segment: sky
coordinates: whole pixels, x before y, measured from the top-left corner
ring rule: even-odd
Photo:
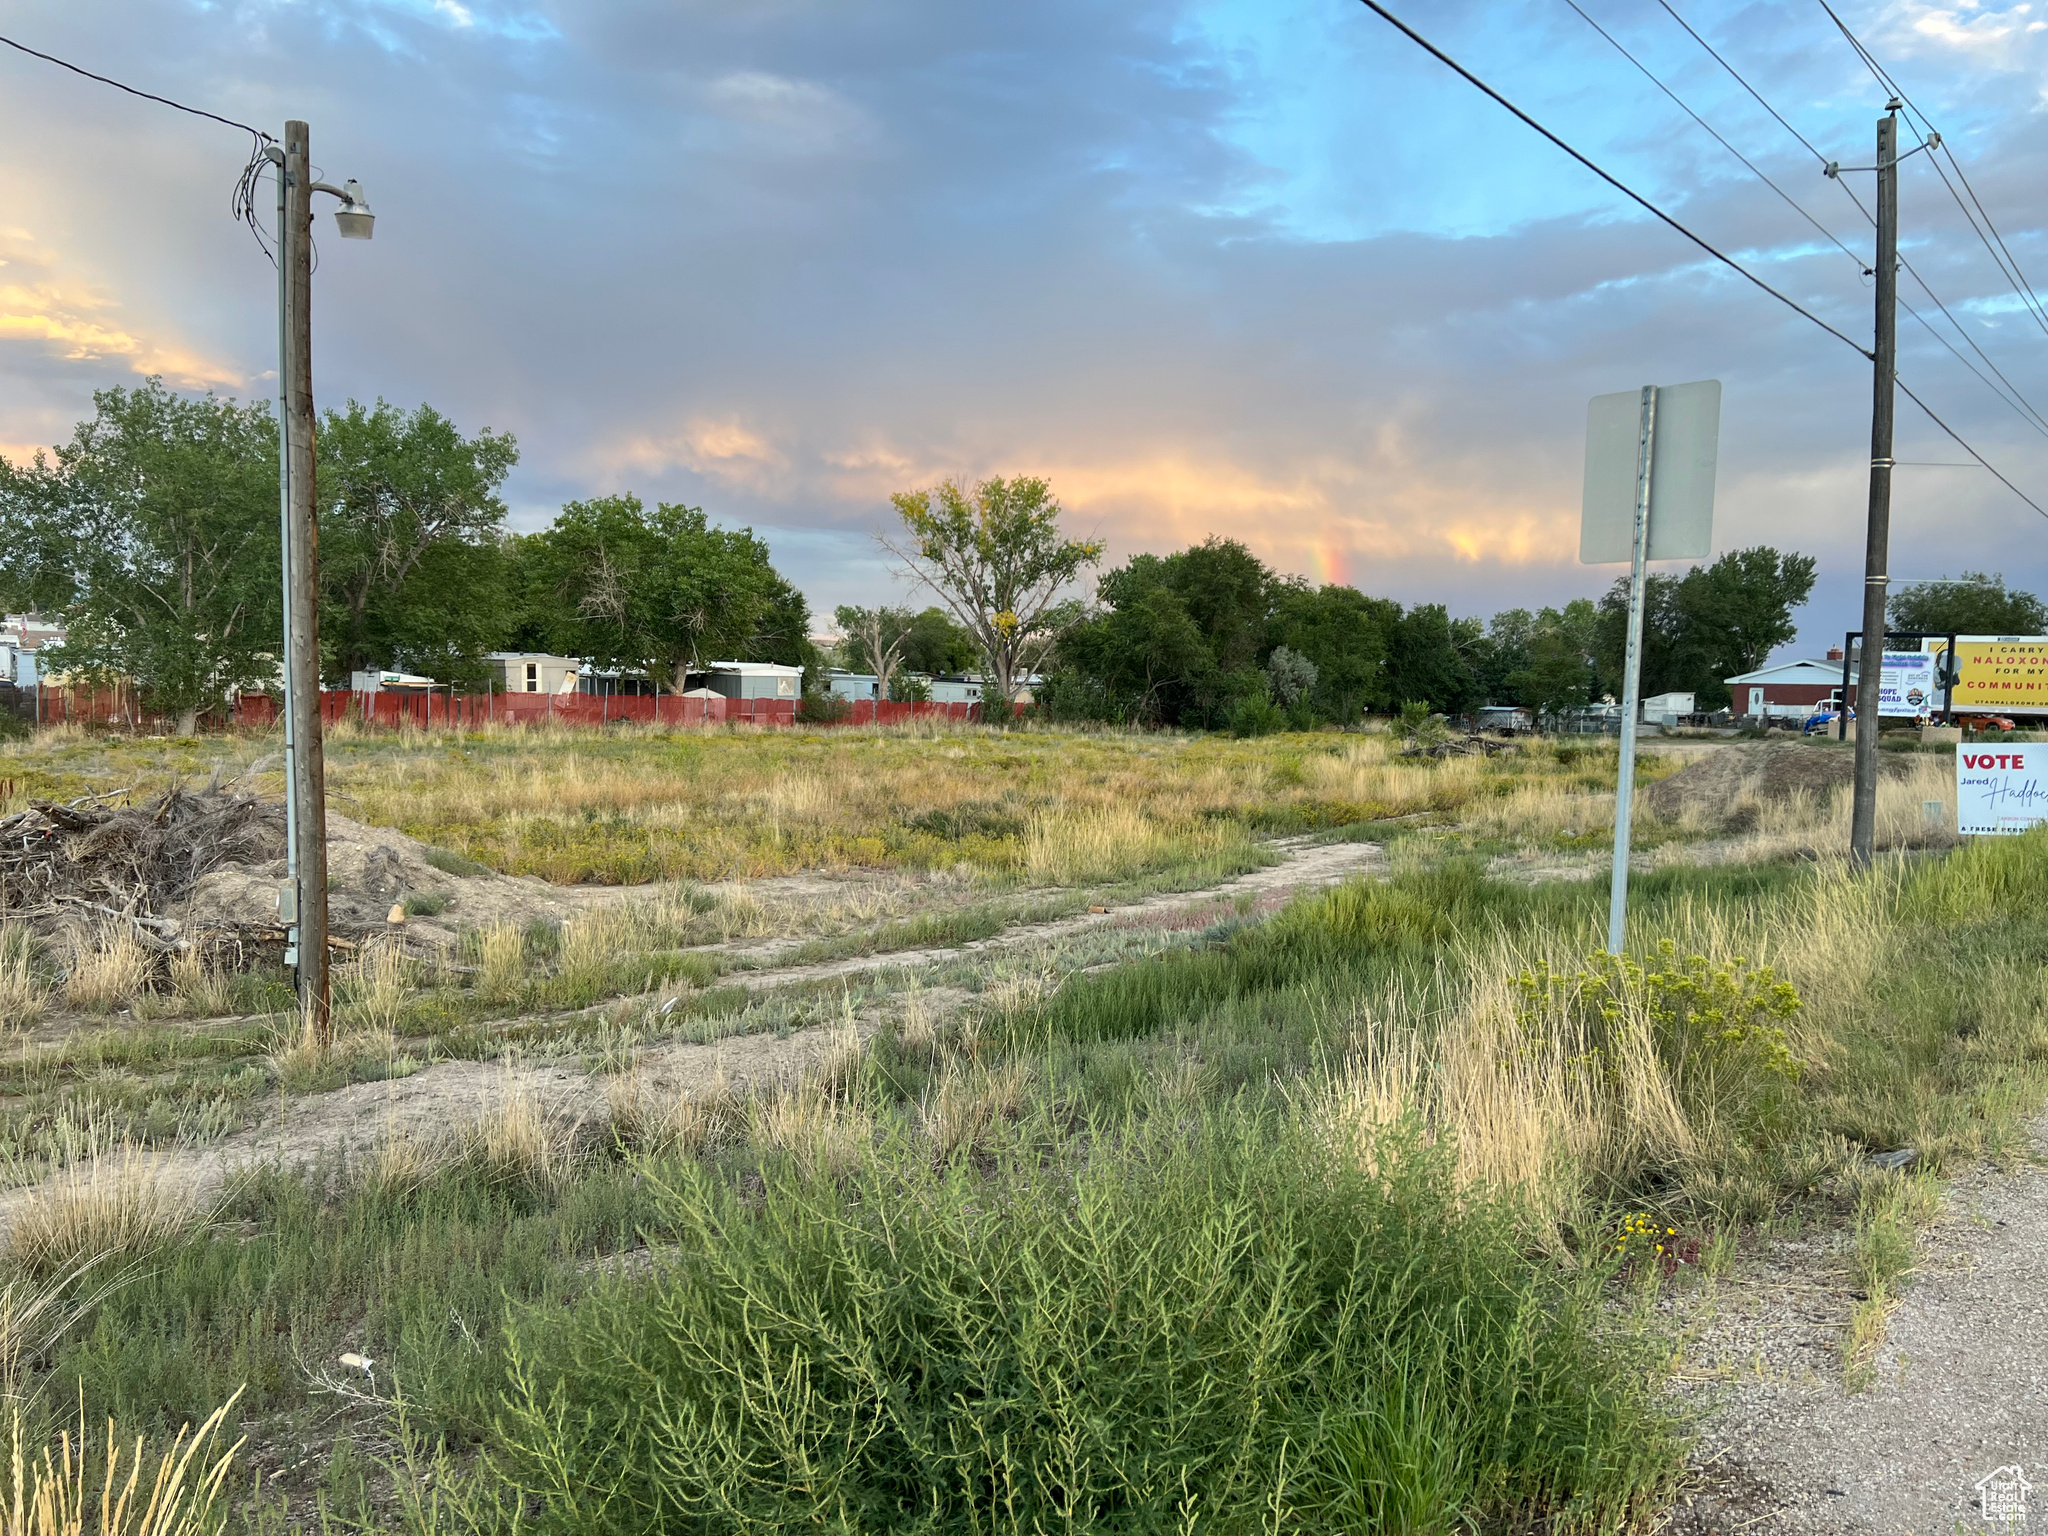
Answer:
[[[1858,621],[1871,402],[1870,364],[1618,195],[1353,0],[875,1],[757,0],[0,0],[0,34],[271,133],[301,116],[327,179],[359,178],[378,217],[374,241],[343,243],[321,213],[313,359],[319,405],[382,398],[517,435],[522,460],[504,490],[516,528],[543,527],[565,500],[626,490],[755,528],[818,611],[910,595],[875,542],[895,491],[1000,473],[1048,476],[1076,534],[1104,538],[1111,560],[1226,535],[1286,572],[1470,615],[1600,594],[1620,571],[1576,563],[1587,398],[1652,382],[1724,381],[1715,551],[1768,543],[1821,563],[1796,650],[1815,651]],[[1579,0],[1588,14],[1850,250],[1846,253],[1733,157],[1564,0],[1389,0],[1397,14],[1583,152],[1860,344],[1872,331],[1870,173],[1825,177],[1816,156],[1868,168],[1885,95],[1817,1],[1671,0],[1756,97],[1656,0]],[[243,397],[275,393],[274,275],[228,206],[248,137],[0,50],[0,453],[16,458],[68,437],[98,389],[147,377]],[[2048,284],[2048,3],[1848,2],[1837,9],[1941,133],[2023,274]],[[2048,592],[2048,522],[1979,467],[1947,467],[1966,456],[1901,397],[1891,568],[1901,578],[1985,569]],[[1902,253],[1962,327],[1958,334],[1909,275],[1901,293],[1972,361],[2048,412],[2048,335],[1995,265],[1926,153],[1901,170]],[[2048,507],[2048,436],[1902,314],[1900,377],[2019,487]]]

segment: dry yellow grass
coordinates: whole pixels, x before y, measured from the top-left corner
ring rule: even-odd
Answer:
[[[694,1095],[659,1089],[634,1073],[617,1077],[608,1085],[608,1100],[614,1131],[625,1145],[650,1154],[675,1153],[698,1155],[719,1140],[737,1131],[745,1118],[721,1066],[709,1088]]]
[[[34,963],[32,937],[24,926],[17,924],[0,924],[0,1031],[14,1031],[29,1028],[41,1021],[47,1010],[50,990],[43,982]]]
[[[449,1139],[389,1128],[357,1168],[365,1190],[382,1199],[405,1199],[453,1162],[457,1151]]]
[[[230,976],[221,967],[213,963],[195,946],[174,955],[169,966],[172,992],[180,1011],[192,1017],[205,1018],[227,1013],[231,1006]]]
[[[339,969],[335,979],[338,1022],[345,1033],[390,1037],[395,1030],[406,1003],[416,990],[411,968],[400,945],[387,939],[367,942],[354,960]]]
[[[11,1220],[9,1251],[15,1263],[31,1275],[49,1275],[101,1258],[138,1256],[170,1243],[205,1219],[186,1192],[164,1176],[159,1161],[130,1148],[116,1158],[112,1154],[68,1171],[21,1201]]]
[[[82,1413],[76,1436],[66,1431],[55,1450],[46,1446],[38,1458],[25,1452],[23,1416],[18,1408],[14,1414],[10,1488],[0,1500],[0,1536],[164,1536],[216,1536],[226,1521],[216,1510],[242,1440],[216,1453],[223,1422],[240,1394],[240,1389],[195,1430],[182,1426],[171,1445],[159,1453],[146,1483],[143,1476],[150,1463],[142,1435],[124,1452],[112,1420],[107,1423],[103,1452],[89,1453]]]
[[[64,986],[67,1003],[87,1013],[107,1014],[133,1001],[146,989],[149,971],[149,955],[126,927],[108,926],[80,939]]]
[[[479,937],[477,989],[479,995],[488,1001],[506,1002],[516,997],[528,978],[525,934],[517,926],[499,922],[486,930]]]
[[[757,1150],[783,1154],[806,1173],[839,1178],[859,1164],[874,1144],[874,1117],[856,1096],[839,1093],[829,1079],[841,1074],[831,1068],[795,1083],[783,1083],[748,1100],[748,1140]]]
[[[551,1118],[535,1092],[525,1086],[509,1086],[496,1102],[486,1107],[455,1135],[459,1157],[490,1179],[506,1183],[523,1183],[538,1189],[553,1189],[573,1173],[576,1125]]]
[[[1032,817],[1023,840],[1023,865],[1027,877],[1037,884],[1067,886],[1125,879],[1161,866],[1174,858],[1248,848],[1250,840],[1243,827],[1224,822],[1170,824],[1161,822],[1130,806],[1111,805],[1074,812],[1046,812]]]
[[[1015,1117],[1022,1108],[1026,1080],[1022,1063],[1010,1062],[993,1069],[978,1065],[951,1064],[927,1091],[918,1111],[921,1128],[931,1141],[934,1159],[943,1161],[977,1146],[999,1121]]]

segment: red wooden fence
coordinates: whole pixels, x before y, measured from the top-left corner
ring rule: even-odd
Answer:
[[[488,725],[531,725],[600,728],[615,721],[677,727],[741,724],[772,728],[795,728],[797,701],[782,699],[736,700],[634,695],[533,694],[357,693],[346,690],[322,690],[321,717],[330,724],[346,720],[373,727],[466,729]],[[165,717],[141,709],[132,691],[45,687],[40,690],[35,718],[41,723],[107,724],[155,735],[167,730]],[[874,702],[857,700],[834,725],[897,725],[921,718],[964,723],[981,719],[979,703]],[[208,727],[267,728],[276,722],[278,704],[266,694],[242,694],[226,717],[216,710],[201,718]]]

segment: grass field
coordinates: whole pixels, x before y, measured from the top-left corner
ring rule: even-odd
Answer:
[[[370,1528],[436,1532],[1650,1529],[1675,1484],[1687,1431],[1659,1384],[1674,1350],[1647,1298],[1725,1266],[1739,1246],[1787,1222],[1833,1221],[1856,1233],[1866,1300],[1843,1353],[1853,1381],[1909,1256],[1928,1171],[2017,1152],[2048,1073],[2048,844],[2038,837],[1903,850],[1858,873],[1838,860],[1840,806],[1798,796],[1735,819],[1648,813],[1627,957],[1602,957],[1613,749],[1541,742],[1495,757],[1403,758],[1386,736],[1328,733],[1257,740],[958,729],[933,732],[337,738],[329,750],[338,807],[498,870],[632,889],[553,926],[475,928],[441,967],[370,949],[341,978],[344,1043],[330,1055],[298,1043],[273,977],[155,970],[75,989],[46,941],[0,929],[0,1008],[18,971],[0,1134],[12,1175],[0,1359],[32,1445],[83,1415],[161,1447],[220,1407],[249,1439],[212,1508],[235,1529]],[[266,742],[131,743],[52,735],[0,756],[1,805],[255,768]],[[215,1149],[355,1103],[429,1106],[342,1146],[308,1135],[206,1184]],[[1887,790],[1904,842],[1934,781],[1931,769]],[[1924,1157],[1915,1177],[1874,1170],[1865,1154],[1909,1145]],[[440,1081],[499,1086],[420,1100]]]

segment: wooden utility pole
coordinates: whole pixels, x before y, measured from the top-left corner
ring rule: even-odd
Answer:
[[[285,329],[290,507],[288,541],[290,709],[293,715],[290,771],[297,789],[298,814],[290,833],[296,839],[299,1003],[304,1023],[313,1041],[323,1049],[331,1043],[324,769],[320,707],[317,528],[315,504],[315,423],[310,360],[310,289],[312,242],[312,174],[307,123],[293,120],[285,124],[286,246],[280,257],[285,269],[287,308]]]
[[[1851,839],[1851,861],[1865,865],[1873,856],[1878,760],[1879,715],[1888,590],[1888,546],[1894,435],[1898,194],[1897,189],[1897,99],[1877,124],[1874,379],[1866,557],[1860,660],[1856,691],[1856,731]]]

